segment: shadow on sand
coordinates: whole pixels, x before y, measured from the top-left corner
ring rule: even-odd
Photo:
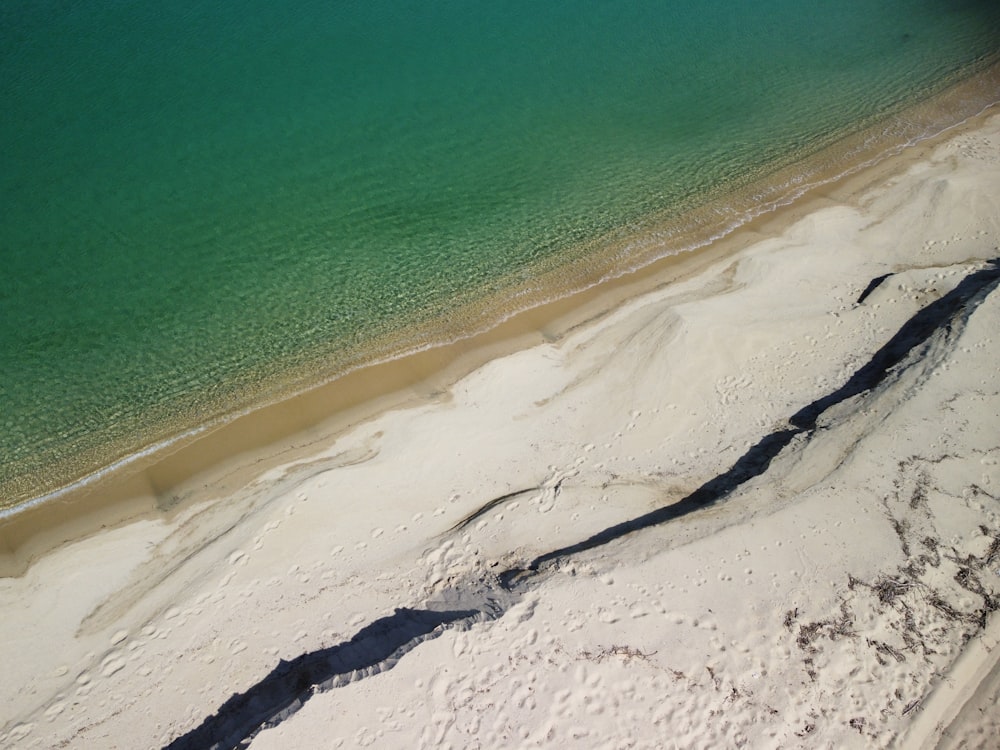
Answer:
[[[407,652],[451,626],[500,617],[514,599],[508,596],[506,605],[490,597],[482,607],[441,611],[401,609],[366,626],[348,642],[302,655],[290,661],[282,661],[269,675],[245,692],[234,695],[199,726],[167,745],[165,750],[196,750],[245,747],[261,729],[278,724],[296,711],[314,694],[390,668]],[[879,386],[913,350],[941,329],[949,336],[960,330],[973,311],[1000,282],[1000,260],[993,260],[988,267],[970,274],[950,292],[920,310],[841,387],[807,405],[789,418],[789,426],[764,436],[729,468],[678,502],[607,528],[580,542],[539,555],[524,568],[507,569],[496,578],[499,587],[513,594],[522,589],[545,565],[607,544],[633,533],[674,520],[717,503],[746,482],[766,472],[772,461],[796,436],[814,431],[819,416],[831,407]],[[873,289],[884,276],[868,286]]]

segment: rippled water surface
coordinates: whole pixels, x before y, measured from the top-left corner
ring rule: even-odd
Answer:
[[[503,308],[540,272],[600,250],[602,237],[621,237],[654,217],[681,216],[707,198],[758,179],[937,91],[998,52],[1000,5],[977,0],[804,3],[789,0],[672,2],[372,2],[356,3],[193,0],[65,3],[7,0],[0,9],[0,506],[9,506],[69,482],[145,447],[299,385],[419,343],[413,332],[435,326],[445,337],[463,331],[468,301],[488,298]]]

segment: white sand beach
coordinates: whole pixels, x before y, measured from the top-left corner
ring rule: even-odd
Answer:
[[[595,303],[578,325],[544,328],[536,343],[494,356],[448,386],[411,387],[387,409],[265,449],[171,489],[176,504],[151,490],[141,513],[80,537],[53,540],[0,583],[0,747],[9,748],[519,748],[920,748],[997,747],[1000,648],[1000,291],[1000,114],[987,114],[810,196],[782,214],[743,230],[731,249],[645,279],[645,289],[612,306]]]

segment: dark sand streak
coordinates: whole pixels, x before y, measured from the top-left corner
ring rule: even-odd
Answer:
[[[467,527],[472,522],[497,506],[503,503],[525,494],[543,489],[537,486],[508,493],[489,501],[448,529],[449,534]]]
[[[670,521],[712,505],[730,494],[741,485],[765,472],[774,458],[798,435],[813,432],[822,413],[834,406],[878,386],[913,349],[926,342],[935,331],[942,329],[949,333],[962,326],[983,299],[1000,284],[1000,259],[993,259],[987,268],[969,274],[954,289],[918,311],[840,388],[804,407],[789,418],[790,428],[777,430],[765,436],[740,457],[730,469],[710,480],[681,500],[601,531],[585,540],[544,554],[531,561],[527,568],[505,571],[499,578],[506,589],[515,586],[553,561],[599,547],[638,531]]]
[[[430,611],[401,608],[365,627],[347,642],[301,655],[290,661],[282,661],[263,679],[242,693],[235,694],[198,726],[165,746],[165,750],[197,750],[245,747],[260,730],[276,725],[296,712],[315,694],[390,668],[408,651],[424,641],[437,636],[448,626],[482,615],[481,610]],[[361,670],[367,674],[355,676]]]
[[[893,273],[886,273],[872,279],[857,299],[856,304],[861,304],[887,279],[894,275]]]

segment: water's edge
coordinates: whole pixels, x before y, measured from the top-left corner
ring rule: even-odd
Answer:
[[[12,505],[0,511],[0,551],[17,552],[13,567],[20,568],[39,551],[89,531],[152,511],[168,512],[205,494],[185,485],[189,480],[244,455],[242,471],[229,464],[225,479],[200,487],[215,496],[246,481],[247,471],[262,472],[260,461],[245,466],[249,452],[268,453],[271,465],[381,411],[437,392],[492,357],[557,336],[644,288],[658,286],[692,272],[741,245],[742,230],[789,220],[808,198],[891,159],[974,121],[1000,100],[1000,64],[992,62],[974,74],[908,110],[893,115],[755,183],[736,196],[730,194],[684,217],[664,222],[655,217],[631,233],[585,246],[574,258],[542,271],[528,284],[506,286],[503,296],[469,301],[458,312],[407,331],[368,362],[338,373],[313,373],[291,379],[267,399],[172,436],[70,481],[22,496],[4,494]],[[75,530],[54,532],[72,520]]]

